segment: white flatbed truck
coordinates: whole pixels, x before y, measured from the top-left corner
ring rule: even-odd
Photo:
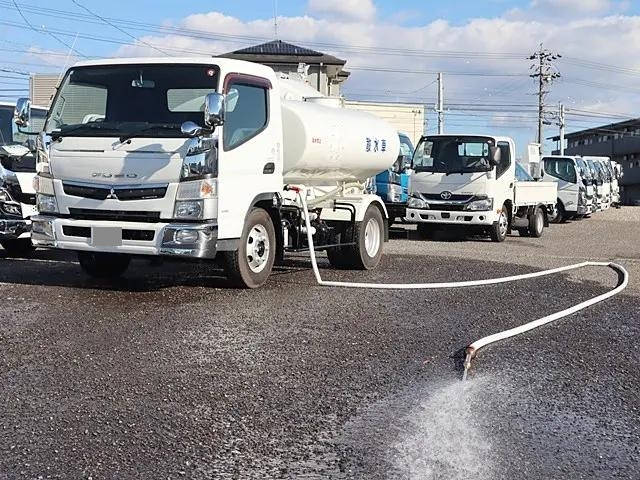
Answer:
[[[285,253],[308,249],[304,212],[299,195],[306,195],[315,244],[319,250],[326,250],[332,264],[341,268],[370,269],[378,265],[388,233],[387,212],[379,196],[364,193],[364,180],[394,164],[399,150],[398,135],[390,125],[372,115],[340,108],[306,84],[277,77],[271,67],[229,59],[205,58],[118,59],[78,63],[67,71],[52,102],[43,133],[38,139],[37,216],[33,218],[32,241],[39,246],[77,251],[82,270],[98,278],[123,274],[132,256],[219,259],[232,282],[242,287],[257,288],[265,282],[275,264]],[[24,128],[29,122],[28,103],[22,101],[17,120]]]
[[[509,137],[478,135],[430,135],[422,137],[414,153],[411,195],[408,204],[406,221],[417,224],[418,232],[421,236],[428,237],[437,229],[458,228],[473,229],[488,233],[494,242],[503,242],[510,230],[518,230],[521,235],[539,237],[553,214],[557,196],[556,182],[535,182],[521,165],[515,163],[515,142]]]

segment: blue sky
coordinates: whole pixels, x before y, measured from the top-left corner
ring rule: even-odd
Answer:
[[[640,0],[463,0],[459,1],[321,0],[278,0],[279,38],[331,53],[347,60],[352,75],[343,88],[348,98],[423,103],[431,109],[435,100],[434,71],[445,71],[445,90],[447,131],[493,132],[515,136],[521,149],[535,137],[534,86],[528,75],[528,56],[540,42],[565,56],[556,66],[563,76],[552,88],[548,100],[551,111],[560,100],[570,109],[566,130],[570,131],[637,116],[640,104]],[[170,50],[170,55],[220,53],[274,38],[273,21],[274,2],[253,0],[226,2],[192,0],[188,2],[61,0],[54,3],[43,0],[16,0],[25,18],[14,7],[13,0],[0,0],[0,68],[11,72],[0,72],[0,100],[23,95],[27,77],[18,72],[60,72],[67,63],[86,57],[158,55],[148,44]],[[79,4],[117,24],[110,25],[82,9]],[[185,28],[205,33],[205,38],[184,35]],[[158,30],[157,25],[175,26],[180,30],[169,32]],[[544,133],[551,136],[558,129],[549,126]],[[386,72],[357,69],[363,67],[391,70]],[[430,132],[436,127],[432,113],[429,120]],[[66,59],[73,41],[76,50]],[[153,24],[152,28],[126,21]],[[384,49],[396,49],[393,55]]]

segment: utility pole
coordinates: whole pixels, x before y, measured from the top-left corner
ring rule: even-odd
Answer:
[[[443,74],[439,72],[437,78],[438,84],[438,101],[436,111],[438,115],[438,134],[444,134],[444,95]]]
[[[538,122],[537,141],[542,147],[543,141],[543,125],[545,113],[545,99],[549,92],[549,88],[554,81],[561,76],[553,64],[553,61],[562,58],[560,54],[554,53],[546,49],[540,44],[539,50],[528,58],[534,62],[531,66],[532,73],[530,77],[536,79],[538,84]]]
[[[564,145],[565,141],[565,111],[564,104],[560,103],[559,106],[559,127],[560,133],[559,131],[560,141],[560,155],[564,155],[564,151],[565,149]]]

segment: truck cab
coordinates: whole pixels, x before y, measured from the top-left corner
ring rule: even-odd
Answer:
[[[31,218],[37,213],[36,206],[36,195],[33,186],[33,179],[36,174],[33,136],[28,134],[14,123],[14,119],[16,107],[15,103],[0,102],[0,244],[9,255],[16,256],[28,254],[33,248],[30,240]],[[31,133],[39,132],[43,127],[47,109],[43,107],[32,106],[27,102],[24,108],[30,108],[31,125],[25,126]]]
[[[621,165],[617,162],[610,160],[607,165],[609,169],[612,180],[611,185],[612,196],[611,201],[612,205],[618,208],[621,206],[620,187],[620,179],[622,170]]]
[[[558,196],[556,208],[556,214],[552,221],[559,223],[568,219],[581,217],[591,213],[593,198],[593,185],[585,176],[585,165],[580,157],[570,156],[546,156],[542,158],[544,178],[558,183]]]
[[[375,192],[381,197],[385,204],[390,219],[390,223],[404,218],[406,214],[406,205],[409,197],[409,193],[411,173],[411,164],[414,148],[410,139],[405,133],[399,133],[400,149],[398,158],[394,164],[388,169],[375,176]]]
[[[513,227],[525,235],[540,236],[544,227],[548,224],[548,216],[553,213],[556,200],[556,183],[550,182],[518,181],[516,177],[515,144],[511,138],[485,135],[431,135],[422,137],[414,152],[411,192],[407,210],[407,221],[417,224],[420,236],[429,236],[435,228],[463,227],[488,233],[494,242],[502,242]]]

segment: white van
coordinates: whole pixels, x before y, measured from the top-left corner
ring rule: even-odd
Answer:
[[[558,185],[558,196],[556,208],[556,215],[549,221],[559,223],[568,219],[581,217],[591,213],[593,202],[593,190],[592,179],[585,176],[584,162],[579,157],[571,156],[546,156],[542,159],[544,179],[548,181],[555,181]]]

